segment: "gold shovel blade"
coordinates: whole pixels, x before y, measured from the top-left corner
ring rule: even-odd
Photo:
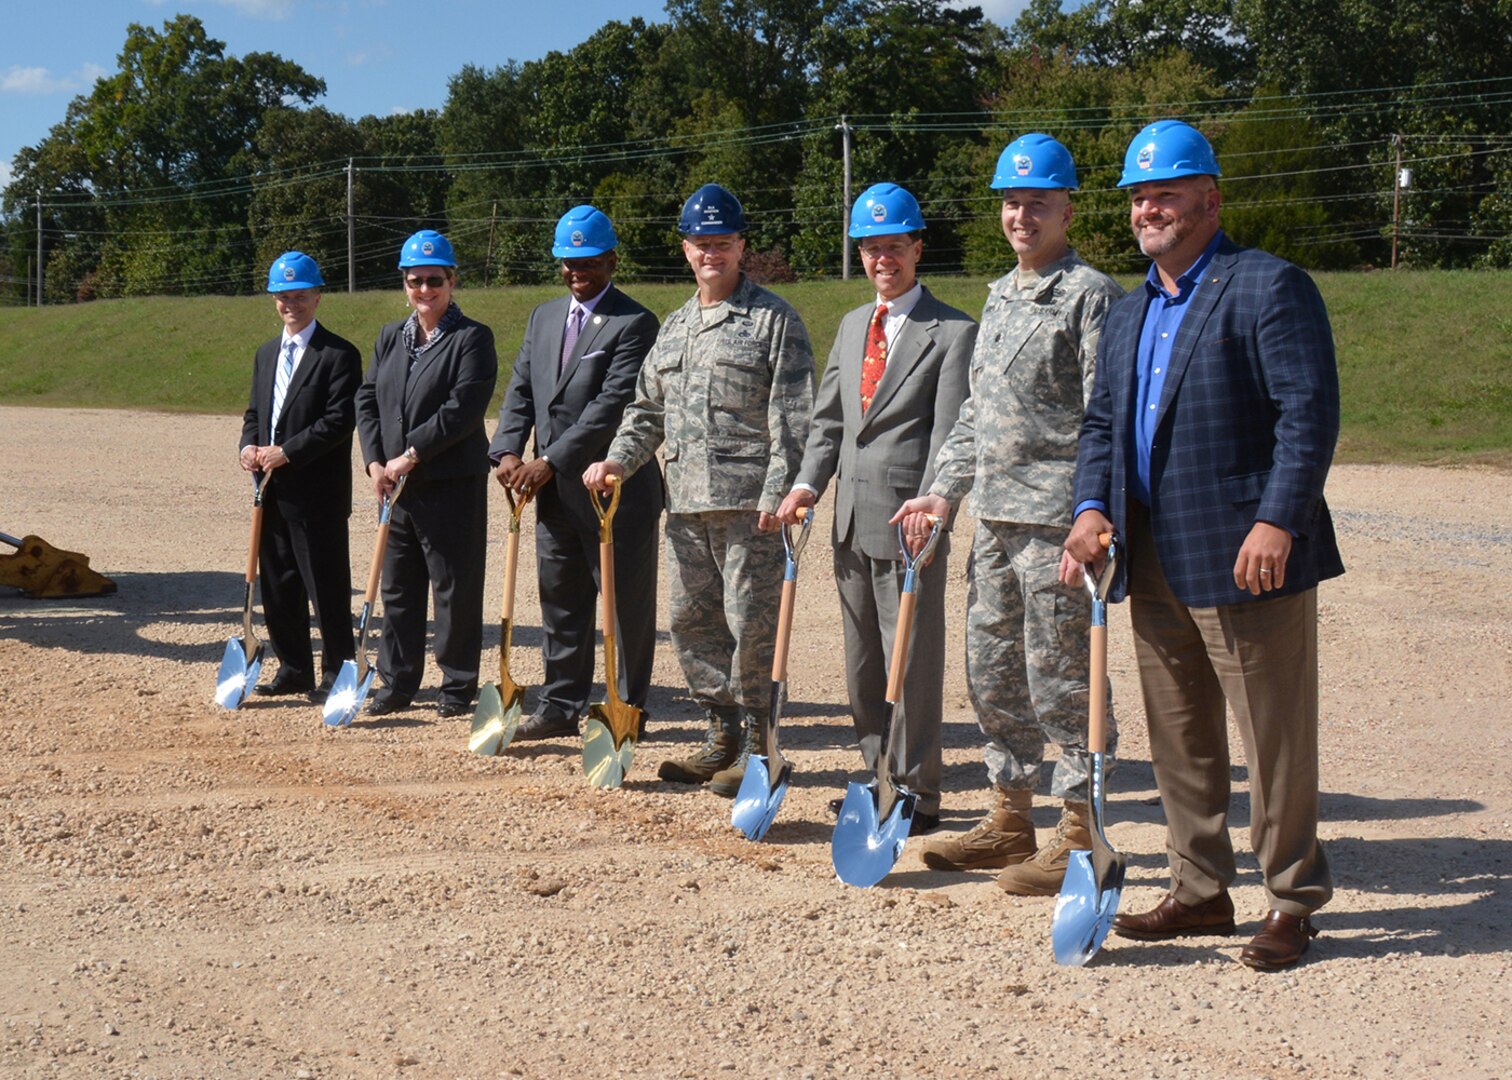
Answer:
[[[633,761],[640,710],[621,702],[592,705],[589,711],[584,728],[583,766],[585,775],[594,786],[605,788],[616,788],[620,786]],[[615,734],[616,728],[625,733],[617,738]]]
[[[468,746],[470,751],[481,756],[494,756],[501,753],[510,744],[517,729],[522,713],[524,691],[516,686],[506,699],[498,687],[489,683],[481,689],[472,721]]]

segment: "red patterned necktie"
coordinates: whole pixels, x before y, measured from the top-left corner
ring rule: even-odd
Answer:
[[[887,357],[887,344],[885,332],[885,324],[888,308],[886,304],[879,304],[871,321],[867,336],[863,361],[860,386],[863,415],[869,408],[876,390],[885,370]]]

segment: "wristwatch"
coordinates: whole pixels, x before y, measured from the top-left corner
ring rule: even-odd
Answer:
[[[413,447],[407,447],[404,452],[403,456],[413,464],[418,464],[420,460],[418,455]]]

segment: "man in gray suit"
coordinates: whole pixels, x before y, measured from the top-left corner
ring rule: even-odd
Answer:
[[[1087,723],[1090,668],[1088,602],[1059,581],[1062,538],[1071,520],[1073,478],[1085,399],[1091,391],[1099,336],[1109,308],[1122,291],[1112,279],[1088,265],[1068,245],[1076,171],[1068,150],[1048,135],[1031,132],[1004,148],[991,187],[1002,192],[1001,224],[1019,262],[1010,273],[991,283],[971,372],[971,394],[935,463],[936,476],[929,493],[904,503],[894,520],[905,519],[911,545],[919,542],[922,514],[948,515],[969,492],[977,529],[973,544],[966,633],[968,687],[987,745],[984,753],[996,805],[966,834],[935,837],[920,852],[925,865],[941,871],[1002,868],[997,884],[1014,895],[1057,895],[1073,850],[1089,848]],[[1030,813],[1047,739],[1060,747],[1050,789],[1064,804],[1055,834],[1038,848]],[[1110,709],[1109,754],[1117,745]]]
[[[536,499],[536,549],[542,614],[544,682],[535,712],[517,728],[516,741],[575,736],[591,690],[600,566],[598,521],[580,477],[587,465],[604,457],[627,404],[632,400],[641,365],[659,332],[656,316],[610,283],[617,264],[617,237],[608,216],[586,204],[569,211],[557,224],[553,249],[570,295],[541,304],[532,312],[489,450],[499,484]],[[658,525],[664,502],[662,476],[654,461],[625,480],[614,524],[615,574],[624,696],[629,703],[644,710],[650,688],[655,639]],[[537,454],[529,463],[522,460],[533,429]]]
[[[884,742],[885,693],[903,576],[897,533],[887,520],[902,501],[930,490],[934,461],[965,399],[977,325],[968,315],[939,301],[916,279],[924,222],[916,199],[902,187],[885,182],[867,189],[853,207],[849,236],[858,239],[863,264],[877,299],[850,312],[842,321],[817,395],[814,419],[796,483],[777,513],[790,524],[835,481],[834,564],[842,611],[850,706],[865,766],[874,773]],[[944,590],[949,548],[942,542],[919,586],[916,619],[899,714],[901,741],[888,749],[894,778],[918,797],[910,831],[924,833],[938,826],[945,629]]]

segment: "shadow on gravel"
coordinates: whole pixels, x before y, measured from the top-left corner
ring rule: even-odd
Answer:
[[[202,571],[174,573],[112,573],[120,591],[111,596],[63,600],[37,600],[18,594],[0,594],[0,637],[11,637],[45,648],[61,648],[85,654],[117,654],[190,663],[204,661],[214,673],[228,637],[240,634],[244,579],[236,573]],[[225,631],[216,645],[161,641],[142,635],[143,628],[161,622],[183,625],[215,627]],[[260,638],[266,638],[259,615],[255,623]]]
[[[1512,948],[1512,841],[1446,837],[1377,839],[1342,837],[1328,841],[1326,848],[1336,883],[1360,893],[1404,897],[1402,906],[1348,912],[1333,904],[1319,913],[1318,921],[1325,937],[1330,930],[1353,932],[1351,937],[1326,939],[1326,955],[1337,957],[1373,957],[1393,953],[1441,956],[1506,952]]]

